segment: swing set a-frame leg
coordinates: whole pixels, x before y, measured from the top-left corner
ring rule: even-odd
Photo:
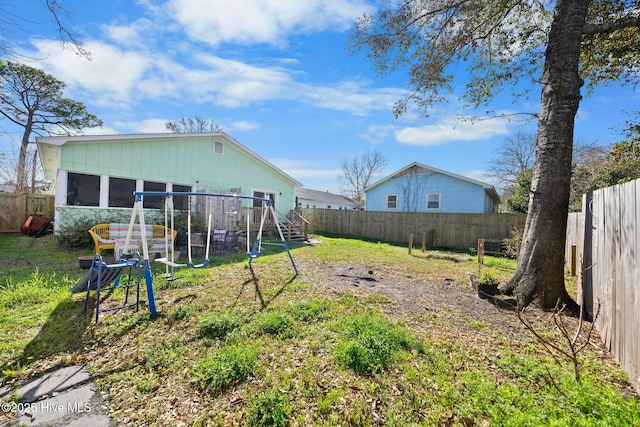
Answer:
[[[249,258],[249,267],[251,267],[253,258],[260,256],[260,249],[262,236],[263,224],[269,211],[274,219],[275,223],[281,242],[287,253],[296,276],[299,274],[298,270],[289,248],[285,238],[283,234],[276,216],[275,211],[272,205],[269,205],[263,216],[261,223],[259,232],[256,240],[253,245],[251,252],[248,254]]]

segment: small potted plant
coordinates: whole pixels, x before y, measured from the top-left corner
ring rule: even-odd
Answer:
[[[84,269],[88,269],[91,268],[93,262],[94,256],[79,256],[78,259],[79,264],[80,268]]]
[[[470,274],[470,279],[473,286],[476,290],[480,298],[485,299],[490,299],[494,297],[498,294],[498,287],[500,283],[497,278],[494,270],[484,270],[478,277],[474,274]]]

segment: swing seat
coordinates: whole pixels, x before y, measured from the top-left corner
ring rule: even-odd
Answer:
[[[153,261],[156,262],[162,263],[164,264],[174,268],[183,268],[188,266],[188,264],[186,264],[176,263],[171,261],[166,258],[157,258]]]
[[[208,260],[204,260],[204,262],[200,264],[189,263],[188,265],[190,268],[194,268],[194,269],[207,267],[209,265],[209,261]]]

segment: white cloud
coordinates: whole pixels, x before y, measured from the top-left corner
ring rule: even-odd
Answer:
[[[309,167],[309,162],[304,160],[280,158],[270,158],[267,160],[288,174],[298,180],[307,179],[328,179],[337,180],[338,176],[342,174],[342,169],[321,169]]]
[[[169,0],[167,11],[183,27],[185,32],[193,39],[214,45],[224,42],[234,42],[246,44],[263,43],[274,45],[283,45],[290,33],[308,33],[330,29],[342,31],[350,27],[355,19],[372,8],[363,0],[218,0],[213,8],[209,0]]]
[[[147,19],[140,19],[128,25],[109,24],[101,27],[107,38],[122,46],[142,48],[148,46],[149,40],[148,33],[155,30],[153,30],[153,22]]]
[[[463,176],[479,181],[493,185],[494,185],[495,178],[490,177],[488,172],[484,170],[474,169],[462,173]]]
[[[298,180],[314,178],[333,179],[337,180],[342,173],[341,169],[310,169],[302,168],[300,169],[292,169],[287,171],[287,173]]]
[[[169,132],[164,124],[168,121],[164,119],[145,119],[147,120],[135,121],[125,121],[114,123],[118,128],[123,130],[120,133],[124,132],[129,133],[167,133]]]
[[[379,144],[383,142],[391,132],[395,129],[395,125],[370,125],[366,131],[358,135],[362,139],[373,144]]]
[[[93,61],[88,61],[61,47],[56,40],[33,42],[38,51],[24,54],[25,56],[42,57],[43,68],[86,98],[91,96],[93,105],[105,106],[122,111],[131,109],[147,100],[155,100],[189,102],[195,104],[213,104],[221,107],[236,108],[274,100],[284,100],[330,110],[345,112],[363,117],[373,111],[391,111],[393,103],[399,98],[406,95],[406,90],[391,87],[383,88],[373,87],[372,82],[363,80],[346,80],[327,85],[318,85],[296,82],[296,72],[286,68],[283,62],[278,61],[272,66],[259,66],[210,54],[198,54],[178,60],[159,52],[140,49],[130,50],[99,41],[88,41],[85,46],[93,53]],[[134,37],[124,28],[118,37]]]
[[[186,91],[203,100],[213,101],[218,105],[234,108],[255,102],[281,98],[287,93],[287,88],[293,84],[290,74],[284,69],[277,67],[260,67],[234,60],[227,59],[212,55],[200,55],[197,59],[206,67],[198,69],[184,70],[181,74],[181,81]]]
[[[499,135],[507,135],[509,131],[507,122],[499,119],[486,119],[473,121],[471,120],[459,121],[445,120],[441,123],[416,127],[407,127],[395,132],[396,140],[402,144],[420,146],[439,145],[454,141],[471,141],[484,140]]]
[[[307,102],[315,106],[332,110],[349,112],[355,115],[363,116],[374,110],[384,110],[391,111],[393,105],[400,97],[405,96],[407,92],[403,89],[389,88],[370,88],[368,82],[354,81],[343,81],[334,85],[326,86],[301,85],[298,95],[307,100]]]
[[[118,134],[119,132],[115,129],[111,127],[106,127],[105,126],[101,127],[87,128],[83,129],[83,135],[109,135]]]
[[[57,41],[49,40],[38,40],[33,43],[37,50],[36,57],[45,57],[41,62],[46,71],[65,83],[71,88],[76,88],[100,94],[102,102],[128,100],[138,81],[143,78],[145,73],[151,65],[151,61],[148,55],[123,50],[115,46],[101,42],[91,41],[85,43],[85,48],[93,53],[91,62],[69,50],[63,49]]]
[[[247,131],[253,130],[259,128],[259,124],[257,123],[244,120],[239,120],[241,121],[237,121],[231,122],[229,128],[230,130]]]

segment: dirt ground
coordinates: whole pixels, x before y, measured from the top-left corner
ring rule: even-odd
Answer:
[[[388,297],[391,303],[413,315],[423,316],[433,312],[454,312],[461,318],[471,318],[479,322],[496,323],[510,322],[517,319],[512,310],[502,309],[486,300],[479,298],[469,281],[461,281],[458,272],[447,277],[446,273],[438,275],[430,274],[427,283],[424,277],[396,269],[353,264],[322,264],[314,263],[314,265],[305,265],[302,270],[319,286],[332,288],[346,292],[361,292],[369,294],[379,294]],[[539,315],[544,313],[534,310]],[[308,268],[314,269],[311,273]]]
[[[412,273],[400,266],[380,266],[340,263],[320,263],[304,259],[299,267],[306,279],[329,292],[354,294],[365,298],[372,295],[380,295],[389,299],[386,311],[428,335],[445,335],[454,339],[467,340],[485,348],[489,354],[493,346],[501,346],[508,342],[515,346],[525,342],[534,342],[542,353],[544,348],[518,318],[513,308],[513,301],[508,299],[492,301],[480,298],[467,277],[462,278],[458,267],[448,273],[440,268],[425,275]],[[580,319],[572,316],[562,316],[562,321],[571,336],[580,329],[581,342],[587,342],[589,357],[594,357],[610,363],[616,363],[591,323],[584,321],[580,327]],[[561,346],[566,347],[565,339],[554,322],[553,314],[530,306],[523,313],[524,319],[540,332],[553,333]],[[632,388],[621,386],[629,394],[636,394]],[[583,357],[587,351],[578,356]]]

